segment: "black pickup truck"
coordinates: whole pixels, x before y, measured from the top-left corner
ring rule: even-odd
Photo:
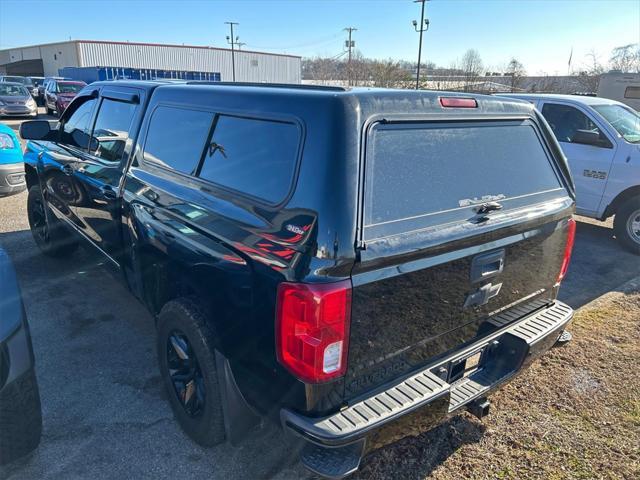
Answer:
[[[544,119],[528,103],[502,98],[418,91],[270,85],[139,82],[98,82],[85,87],[67,108],[56,128],[41,120],[23,123],[20,134],[29,141],[25,155],[29,221],[36,241],[44,254],[63,257],[81,242],[141,300],[156,317],[159,363],[175,416],[188,435],[202,446],[240,439],[262,418],[271,419],[302,440],[301,459],[308,468],[324,476],[342,477],[356,470],[364,454],[403,432],[404,420],[430,426],[464,407],[481,417],[488,412],[487,395],[552,346],[572,319],[572,309],[555,299],[567,269],[574,236],[574,190],[565,159]]]

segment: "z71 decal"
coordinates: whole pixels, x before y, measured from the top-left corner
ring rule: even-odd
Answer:
[[[583,176],[596,179],[602,180],[606,179],[607,173],[608,172],[601,171],[589,170],[585,169],[583,172]]]

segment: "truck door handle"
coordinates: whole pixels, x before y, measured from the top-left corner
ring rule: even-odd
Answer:
[[[71,166],[69,165],[63,165],[61,169],[65,175],[67,175],[71,176],[73,174],[73,170]]]
[[[109,185],[104,185],[100,187],[101,194],[107,199],[111,200],[115,200],[117,197],[116,191]]]
[[[488,252],[474,257],[471,263],[471,282],[473,283],[485,280],[496,276],[503,271],[505,258],[505,249],[500,249],[500,250]]]

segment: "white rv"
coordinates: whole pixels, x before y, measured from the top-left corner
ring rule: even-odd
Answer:
[[[599,83],[597,94],[598,97],[605,98],[618,101],[627,105],[640,112],[640,73],[632,73],[610,72],[601,76]]]

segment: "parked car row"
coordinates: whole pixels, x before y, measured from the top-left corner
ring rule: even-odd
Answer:
[[[86,84],[80,81],[75,81],[61,77],[32,77],[10,76],[0,76],[0,97],[5,96],[14,97],[6,99],[0,99],[0,116],[37,116],[37,106],[44,106],[48,115],[55,115],[59,117],[69,103]],[[8,85],[14,88],[1,88]]]
[[[37,94],[37,87],[34,83],[31,77],[16,76],[2,75],[0,78],[0,83],[17,83],[22,85],[28,90],[31,95],[35,97]]]

